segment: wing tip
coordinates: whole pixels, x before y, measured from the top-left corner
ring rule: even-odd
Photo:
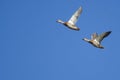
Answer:
[[[109,31],[107,33],[109,34],[113,31]]]
[[[79,9],[82,11],[83,10],[82,7],[81,5]]]

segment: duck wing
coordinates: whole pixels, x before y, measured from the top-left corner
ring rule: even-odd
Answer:
[[[97,33],[93,33],[91,36],[91,38],[92,40],[96,38],[97,36],[98,38],[98,34]]]
[[[82,7],[80,7],[72,16],[69,20],[68,23],[73,24],[71,25],[75,25],[78,19],[78,18],[82,12]]]
[[[96,36],[96,40],[100,42],[112,32],[113,31],[107,31],[109,32],[105,32],[100,35],[97,37]]]

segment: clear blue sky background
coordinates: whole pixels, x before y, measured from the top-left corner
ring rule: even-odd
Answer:
[[[120,0],[1,0],[0,3],[0,80],[120,80],[120,35],[119,37],[120,31]],[[106,49],[98,49],[87,43],[81,39],[85,37],[90,38],[90,35],[95,32],[100,33],[111,30],[112,34],[103,40],[102,44]],[[71,16],[81,5],[83,7],[83,11],[76,25],[82,30],[76,31],[71,30],[56,22],[57,19],[61,19],[67,21]]]

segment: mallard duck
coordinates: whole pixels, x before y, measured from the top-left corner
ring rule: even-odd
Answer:
[[[73,30],[77,30],[77,31],[81,29],[79,28],[75,25],[78,19],[78,18],[80,15],[82,11],[82,7],[80,7],[72,16],[67,22],[65,22],[61,20],[57,20],[58,23],[60,23]]]
[[[109,32],[105,32],[99,35],[96,33],[92,34],[91,36],[91,40],[87,39],[88,38],[83,38],[83,40],[89,43],[98,48],[104,49],[105,48],[101,45],[101,41],[111,33],[113,31],[107,31]]]

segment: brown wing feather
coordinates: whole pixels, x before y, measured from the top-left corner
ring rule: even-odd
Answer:
[[[92,40],[96,38],[97,36],[98,38],[98,34],[96,33],[95,33],[91,35],[91,38]]]
[[[113,31],[107,31],[109,32],[105,32],[100,35],[95,39],[100,42],[112,32]]]
[[[75,25],[78,19],[78,18],[82,12],[82,7],[80,7],[72,16],[68,21],[70,23],[74,25]]]

